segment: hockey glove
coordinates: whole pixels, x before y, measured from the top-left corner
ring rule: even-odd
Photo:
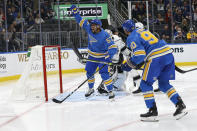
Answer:
[[[73,15],[75,15],[79,13],[79,12],[76,6],[74,5],[73,4],[70,8],[72,12]]]
[[[87,60],[89,55],[87,51],[83,51],[81,52],[80,53],[82,57],[82,59],[77,58],[79,59],[76,60],[80,62],[80,63],[85,65],[86,63],[86,58]]]
[[[111,59],[108,55],[105,59],[106,62],[111,63],[112,63]]]
[[[142,63],[137,64],[131,61],[130,58],[127,58],[127,65],[133,69],[139,69],[144,65],[144,61],[140,62]]]
[[[84,65],[86,64],[86,59],[79,59],[78,57],[77,61]]]
[[[132,70],[132,68],[126,63],[121,65],[121,69],[124,71],[127,71],[128,72]]]
[[[116,54],[111,58],[111,62],[114,63],[119,63],[119,54]]]

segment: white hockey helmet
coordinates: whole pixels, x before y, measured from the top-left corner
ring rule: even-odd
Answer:
[[[139,22],[135,23],[136,30],[137,29],[144,29],[144,25],[140,22]]]
[[[105,29],[106,32],[111,36],[112,35],[112,31],[108,29]]]

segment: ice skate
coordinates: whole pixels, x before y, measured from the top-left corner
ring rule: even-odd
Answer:
[[[109,94],[109,100],[114,101],[115,94],[111,91],[107,94]]]
[[[154,93],[161,93],[161,91],[158,87],[157,89],[154,89]]]
[[[140,115],[141,119],[141,121],[150,122],[158,122],[159,120],[157,118],[158,114],[156,104],[151,108],[150,108],[148,112],[144,114],[142,114]]]
[[[139,86],[138,88],[131,93],[134,95],[142,95],[142,92]]]
[[[97,89],[97,90],[99,94],[99,95],[103,95],[107,96],[108,95],[108,91],[106,90],[105,89],[104,85],[102,83]]]
[[[178,120],[182,118],[182,117],[188,114],[188,113],[189,112],[185,111],[186,107],[181,98],[179,96],[178,99],[179,100],[176,105],[176,110],[173,115],[177,121]]]
[[[122,91],[122,89],[120,89],[117,87],[113,85],[113,90],[116,91]]]
[[[91,96],[94,92],[94,91],[93,87],[91,90],[90,87],[88,91],[85,95],[86,99],[87,98]]]

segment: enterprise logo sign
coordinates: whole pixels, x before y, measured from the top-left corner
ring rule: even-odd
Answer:
[[[95,17],[93,16],[97,17],[95,16],[102,17],[103,16],[102,7],[101,6],[99,7],[79,7],[79,13],[81,16],[90,17]],[[71,16],[72,12],[71,12],[70,8],[68,8],[66,14],[70,16]]]
[[[79,11],[79,13],[83,18],[88,19],[95,19],[97,17],[99,19],[107,19],[108,13],[108,7],[107,3],[102,3],[104,4],[80,4],[79,7],[76,5]],[[59,18],[64,20],[65,19],[74,19],[74,17],[72,15],[71,8],[70,10],[71,5],[54,5],[53,8],[56,13],[56,14],[55,18],[57,19]]]

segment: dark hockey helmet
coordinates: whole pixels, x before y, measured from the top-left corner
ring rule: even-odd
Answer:
[[[98,19],[94,19],[90,21],[90,24],[93,24],[100,25],[100,28],[102,26],[102,22]]]
[[[135,28],[135,22],[132,20],[128,20],[124,21],[124,23],[122,25],[123,29],[129,32],[132,32]]]

